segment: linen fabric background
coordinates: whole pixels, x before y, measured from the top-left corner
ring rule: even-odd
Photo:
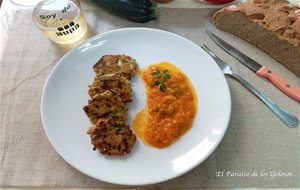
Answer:
[[[1,57],[1,121],[0,154],[1,158],[0,173],[0,186],[79,188],[123,189],[137,187],[115,185],[96,180],[81,173],[72,167],[59,156],[50,144],[44,132],[41,120],[40,107],[42,89],[51,70],[59,60],[71,47],[67,45],[56,45],[47,39],[22,12],[16,11],[9,26],[0,28],[9,33],[7,40],[2,44]],[[227,76],[232,99],[232,113],[230,123],[224,138],[219,146],[210,157],[197,167],[184,175],[172,180],[158,184],[138,187],[139,188],[181,189],[247,187],[280,187],[284,188],[291,187],[295,188],[300,187],[300,135],[299,128],[291,129],[285,126],[263,103],[240,84]],[[200,45],[205,43],[218,55],[231,65],[234,71],[243,77],[280,106],[300,117],[300,104],[289,98],[277,89],[269,82],[257,76],[219,48],[205,35],[205,29],[212,31],[263,65],[270,67],[295,85],[300,86],[300,79],[266,54],[240,39],[228,33],[217,30],[210,22],[212,10],[208,9],[174,9],[160,8],[158,20],[143,24],[134,23],[114,16],[99,8],[85,9],[85,13],[89,26],[88,37],[114,29],[128,27],[148,27],[166,30],[183,36]],[[216,176],[219,171],[244,172],[279,172],[292,173],[291,177],[242,177]],[[2,21],[8,18],[2,17]]]

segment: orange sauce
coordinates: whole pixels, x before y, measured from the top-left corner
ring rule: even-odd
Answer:
[[[147,106],[142,110],[136,114],[133,123],[133,128],[137,136],[146,144],[159,148],[164,148],[172,144],[188,131],[192,125],[197,109],[197,97],[191,83],[185,74],[178,68],[167,62],[162,62],[160,63],[151,65],[141,70],[141,76],[144,81],[146,87],[147,101]],[[164,82],[166,89],[164,93],[158,86],[153,83],[160,78],[152,75],[158,69],[162,72],[167,69],[171,79],[165,79]]]

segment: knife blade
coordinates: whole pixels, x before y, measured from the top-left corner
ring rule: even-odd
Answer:
[[[260,77],[268,79],[272,84],[284,93],[295,100],[299,102],[300,102],[300,88],[292,84],[279,75],[275,72],[270,69],[266,66],[263,66],[258,63],[249,57],[233,47],[229,44],[214,34],[207,30],[206,31],[206,32],[211,39],[222,49],[235,58],[241,63],[247,67],[255,73]]]

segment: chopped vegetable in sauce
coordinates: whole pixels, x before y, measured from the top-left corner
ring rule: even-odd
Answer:
[[[158,148],[164,148],[172,144],[188,131],[192,125],[197,109],[197,97],[191,83],[185,74],[179,69],[173,65],[167,62],[163,62],[158,64],[154,64],[142,69],[141,76],[145,83],[147,96],[147,107],[137,114],[134,120],[133,126],[135,132],[145,143]]]

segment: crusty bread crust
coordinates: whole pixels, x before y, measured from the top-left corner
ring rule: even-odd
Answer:
[[[300,46],[293,44],[286,40],[278,37],[278,34],[264,26],[259,24],[242,12],[238,11],[231,11],[227,9],[219,11],[214,14],[214,22],[217,27],[222,30],[227,31],[251,43],[257,47],[264,51],[297,75],[300,78]]]

